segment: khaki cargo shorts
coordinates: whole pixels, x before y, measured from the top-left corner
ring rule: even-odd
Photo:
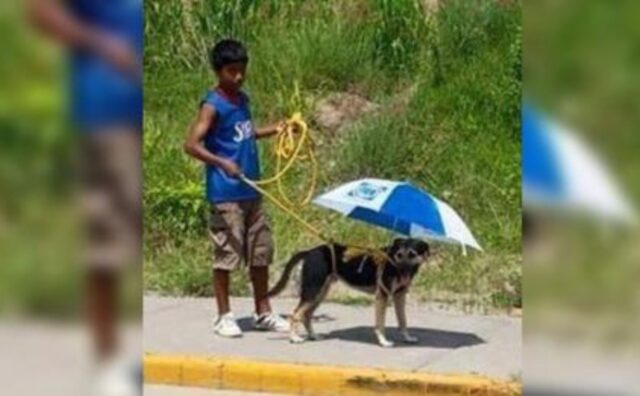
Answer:
[[[209,224],[209,236],[214,246],[214,252],[213,269],[234,270],[242,264],[249,266],[267,266],[271,264],[273,257],[273,243],[272,234],[260,200],[248,200],[236,202],[226,202],[211,205]]]
[[[79,148],[77,161],[79,181],[79,194],[84,230],[85,242],[83,252],[83,260],[91,269],[115,271],[127,266],[139,264],[141,259],[142,212],[141,175],[141,134],[128,129],[121,129],[85,134],[79,138]]]

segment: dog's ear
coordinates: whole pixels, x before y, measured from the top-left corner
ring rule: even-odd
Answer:
[[[416,244],[416,249],[417,253],[426,257],[430,255],[430,247],[428,243],[424,241],[420,240],[418,240]]]
[[[395,238],[393,241],[393,247],[399,247],[405,240],[405,238]]]

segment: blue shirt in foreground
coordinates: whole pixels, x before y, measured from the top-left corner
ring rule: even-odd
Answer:
[[[114,127],[130,127],[141,130],[142,126],[143,103],[142,82],[140,77],[126,74],[95,53],[76,50],[71,54],[70,75],[70,103],[72,120],[81,132],[97,132],[113,130]],[[143,39],[143,2],[139,0],[74,0],[69,3],[72,13],[82,21],[95,29],[124,42],[142,59]]]

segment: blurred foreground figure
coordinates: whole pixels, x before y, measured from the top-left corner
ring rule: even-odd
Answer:
[[[522,118],[522,154],[523,234],[526,274],[527,324],[525,328],[525,395],[585,395],[636,394],[639,389],[635,374],[640,368],[638,354],[626,349],[637,342],[638,321],[637,317],[639,297],[633,275],[638,270],[637,239],[637,216],[631,204],[621,192],[605,165],[578,135],[525,105]]]
[[[525,393],[537,395],[566,394],[637,394],[638,386],[634,373],[640,368],[637,354],[627,352],[624,344],[635,345],[638,323],[634,316],[638,310],[637,286],[629,282],[638,268],[635,250],[637,239],[632,226],[637,223],[635,211],[603,164],[576,133],[545,117],[525,104],[522,119],[522,176],[524,227],[523,232],[525,260],[527,267],[527,325],[525,329]]]
[[[78,137],[78,171],[83,222],[85,226],[85,251],[83,259],[87,266],[87,291],[88,317],[98,359],[97,394],[112,395],[129,395],[141,393],[140,380],[132,369],[125,367],[118,355],[117,318],[117,300],[121,274],[123,268],[140,262],[141,236],[141,155],[142,101],[141,70],[143,31],[143,6],[141,0],[113,0],[107,1],[85,0],[31,0],[29,7],[31,19],[39,29],[68,49],[70,72],[68,77],[70,114]]]

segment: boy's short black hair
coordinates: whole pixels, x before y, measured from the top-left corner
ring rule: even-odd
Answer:
[[[242,63],[247,64],[249,60],[247,50],[241,42],[231,39],[223,39],[214,45],[209,54],[209,61],[212,68],[216,71],[218,71],[228,64],[237,63]]]

